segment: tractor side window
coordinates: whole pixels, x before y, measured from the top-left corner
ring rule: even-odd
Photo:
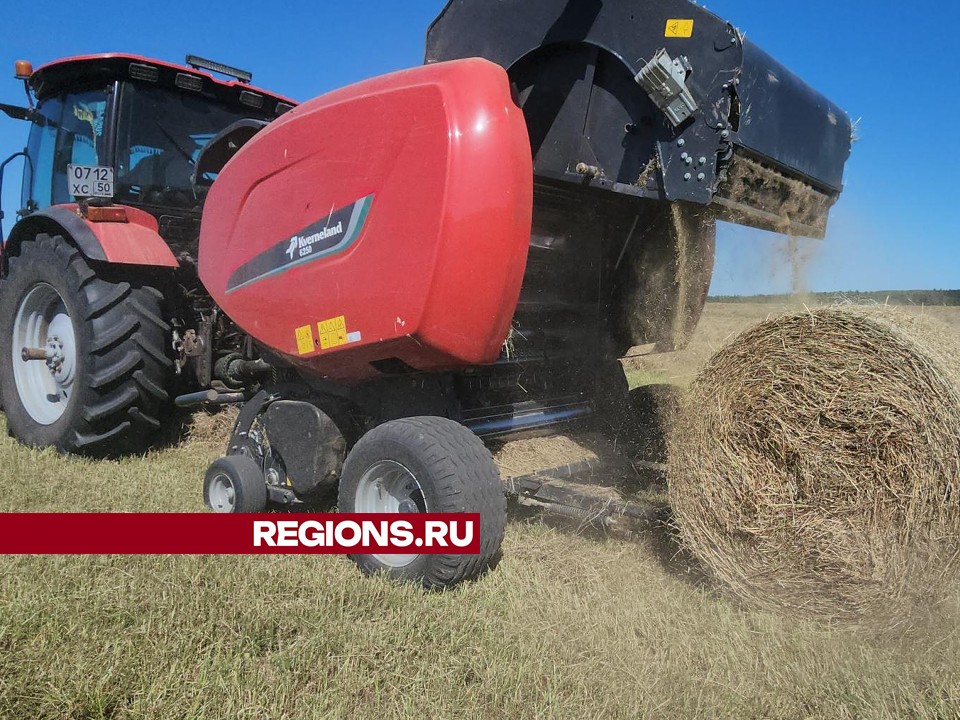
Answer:
[[[57,138],[53,177],[53,204],[73,202],[69,190],[67,176],[67,164],[99,165],[99,158],[104,156],[104,123],[106,108],[106,97],[103,91],[82,93],[69,94],[64,97],[61,124]]]
[[[37,108],[37,114],[31,129],[27,149],[29,159],[28,168],[25,169],[22,190],[21,207],[25,208],[32,207],[43,208],[52,204],[52,179],[57,135],[63,106],[58,98],[50,98],[43,101]]]

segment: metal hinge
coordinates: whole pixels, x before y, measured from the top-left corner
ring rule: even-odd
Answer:
[[[672,59],[665,49],[661,49],[655,55],[635,76],[636,82],[644,89],[655,104],[660,108],[675,127],[687,120],[699,107],[686,85],[686,79],[693,67],[685,56]]]

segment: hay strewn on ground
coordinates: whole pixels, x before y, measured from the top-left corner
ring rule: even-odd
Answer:
[[[960,518],[960,349],[951,334],[929,320],[882,308],[824,307],[771,319],[745,332],[712,358],[695,381],[675,421],[670,441],[670,496],[684,543],[732,593],[762,606],[784,608],[828,618],[902,620],[918,601],[934,601],[956,576]]]
[[[234,406],[197,410],[191,414],[186,430],[186,436],[190,441],[214,444],[225,448],[230,437],[239,412],[238,408]]]

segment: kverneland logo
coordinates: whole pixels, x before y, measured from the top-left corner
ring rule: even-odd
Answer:
[[[307,236],[294,235],[290,240],[286,252],[292,260],[296,255],[302,257],[311,253],[314,244],[326,239],[343,234],[343,224],[341,220],[336,225],[324,228],[320,231]]]

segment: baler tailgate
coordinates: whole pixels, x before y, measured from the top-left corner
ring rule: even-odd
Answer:
[[[720,219],[767,229],[817,237],[824,235],[828,212],[842,189],[842,171],[850,150],[851,123],[845,113],[721,19],[687,0],[502,0],[493,14],[483,0],[451,0],[427,33],[427,63],[478,55],[505,66],[516,87],[527,119],[537,176],[636,196],[711,205]]]

